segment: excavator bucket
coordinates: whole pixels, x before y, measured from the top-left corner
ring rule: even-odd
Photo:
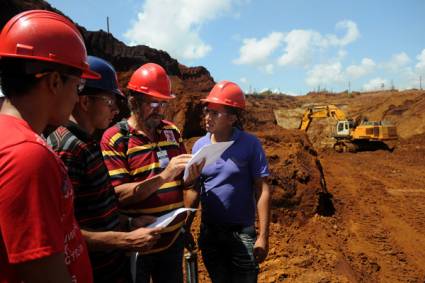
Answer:
[[[286,129],[299,129],[301,124],[302,118],[305,111],[305,108],[294,108],[292,109],[275,109],[274,112],[275,118],[278,125]]]

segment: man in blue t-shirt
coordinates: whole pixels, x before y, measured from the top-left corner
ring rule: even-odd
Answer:
[[[199,244],[206,267],[213,282],[257,282],[258,264],[266,258],[268,250],[268,245],[270,210],[270,190],[265,180],[269,174],[267,162],[263,149],[258,139],[254,136],[238,129],[240,112],[245,106],[245,99],[242,91],[235,83],[224,81],[217,84],[203,101],[209,104],[204,107],[205,125],[208,133],[194,144],[192,151],[194,153],[204,146],[212,143],[230,141],[235,141],[221,156],[216,162],[203,168],[199,184],[201,193],[200,197],[202,208],[202,218]],[[256,208],[258,212],[258,239],[255,228]]]

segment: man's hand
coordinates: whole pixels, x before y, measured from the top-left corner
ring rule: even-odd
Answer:
[[[185,187],[190,187],[200,175],[203,168],[205,164],[206,160],[207,159],[203,159],[200,163],[196,164],[196,163],[191,165],[188,170],[189,171],[188,176],[185,182]]]
[[[164,228],[139,228],[127,233],[125,239],[126,245],[128,249],[141,252],[145,252],[152,248],[153,245],[157,242],[160,237],[160,233]]]
[[[254,256],[258,264],[264,261],[267,256],[268,252],[268,242],[267,238],[263,237],[259,237],[256,241],[254,247]]]
[[[181,174],[184,169],[186,165],[192,157],[192,155],[190,154],[182,154],[172,158],[167,166],[160,174],[161,176],[166,182],[171,181],[176,178],[179,174]]]

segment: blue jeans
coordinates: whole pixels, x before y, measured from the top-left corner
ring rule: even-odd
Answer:
[[[137,261],[136,278],[136,283],[149,283],[151,276],[154,283],[183,283],[183,272],[182,268],[184,245],[184,239],[181,234],[176,240],[171,247],[166,250],[157,253],[139,256]]]
[[[239,226],[214,225],[202,223],[200,232],[199,243],[204,263],[211,279],[213,283],[252,283],[257,282],[257,277],[259,269],[258,265],[255,260],[253,252],[256,238],[256,231],[254,226],[243,227]]]

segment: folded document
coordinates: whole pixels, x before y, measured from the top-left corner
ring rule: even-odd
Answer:
[[[156,221],[146,227],[153,228],[159,227],[163,228],[169,226],[176,219],[184,220],[185,219],[187,214],[186,215],[187,210],[192,212],[197,210],[196,209],[190,208],[179,208],[157,218]]]
[[[220,142],[203,146],[203,147],[196,152],[186,166],[184,171],[183,180],[186,181],[188,177],[189,173],[189,167],[193,164],[199,164],[204,158],[206,161],[204,166],[208,165],[214,162],[222,155],[224,151],[232,145],[234,141],[229,141],[227,142]]]

